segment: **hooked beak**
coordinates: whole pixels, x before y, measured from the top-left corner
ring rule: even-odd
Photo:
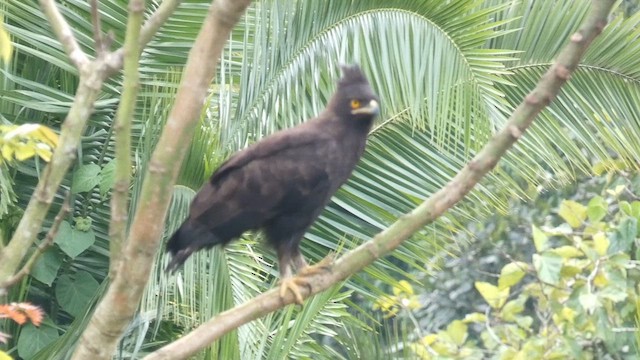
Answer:
[[[375,115],[379,114],[380,110],[379,103],[375,100],[371,100],[367,105],[353,110],[352,109],[351,114],[357,115],[358,114],[362,114]]]

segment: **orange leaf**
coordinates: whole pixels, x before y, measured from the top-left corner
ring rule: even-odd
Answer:
[[[41,324],[44,315],[42,310],[37,306],[33,305],[29,303],[12,303],[8,305],[0,305],[0,318],[4,317],[9,318],[22,325],[29,319],[35,326],[39,326]]]

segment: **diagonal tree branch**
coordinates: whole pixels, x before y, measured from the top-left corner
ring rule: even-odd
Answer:
[[[305,289],[303,295],[307,297],[322,291],[343,280],[395,249],[405,240],[436,219],[462,199],[498,162],[508,149],[521,137],[540,111],[554,99],[577,66],[584,53],[593,40],[603,29],[607,22],[607,17],[615,1],[611,0],[593,0],[591,11],[580,30],[574,34],[555,62],[539,82],[535,89],[530,92],[516,109],[503,129],[495,135],[477,155],[443,188],[425,201],[411,212],[405,215],[388,228],[335,262],[330,272],[310,277],[311,290]],[[290,292],[284,300],[280,298],[278,289],[273,289],[233,309],[223,312],[178,340],[148,355],[144,360],[179,359],[187,358],[206,347],[226,333],[248,322],[281,308],[295,300]]]
[[[117,273],[104,297],[96,309],[73,355],[73,359],[110,359],[123,332],[135,313],[148,280],[153,260],[162,236],[163,222],[172,194],[172,187],[188,147],[184,145],[189,142],[197,125],[200,113],[222,51],[232,29],[250,4],[250,0],[215,0],[210,7],[201,29],[190,52],[176,100],[149,164],[144,180],[138,205],[133,221],[128,240],[124,246],[118,266]]]

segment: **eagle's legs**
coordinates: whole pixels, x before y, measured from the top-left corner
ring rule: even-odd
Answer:
[[[289,290],[293,293],[296,303],[301,304],[303,303],[303,298],[300,290],[300,286],[309,286],[308,280],[303,277],[293,276],[292,267],[292,260],[290,254],[278,251],[279,255],[280,279],[280,289],[279,294],[281,298],[285,297],[288,290]]]
[[[305,276],[315,275],[319,273],[330,271],[334,261],[334,254],[330,253],[324,258],[317,263],[313,265],[308,265],[308,264],[302,255],[298,252],[293,260],[298,271],[297,275],[301,277],[307,277]]]
[[[334,259],[333,254],[330,254],[319,262],[310,266],[298,250],[293,253],[282,251],[278,251],[279,258],[281,282],[280,287],[280,297],[285,298],[288,289],[292,292],[298,304],[303,304],[303,299],[300,290],[300,286],[306,286],[311,288],[308,278],[306,277],[330,270]],[[297,275],[293,277],[292,265],[297,269]]]

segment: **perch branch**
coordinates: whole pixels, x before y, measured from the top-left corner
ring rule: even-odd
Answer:
[[[594,0],[590,13],[580,30],[574,34],[555,62],[541,79],[535,89],[529,93],[513,113],[505,127],[495,135],[485,146],[445,187],[438,191],[416,208],[370,240],[337,260],[329,272],[310,277],[311,290],[304,288],[303,295],[307,297],[322,291],[345,279],[393,250],[412,235],[436,219],[462,199],[484,175],[494,168],[498,161],[506,152],[523,134],[537,115],[559,92],[561,87],[568,79],[579,63],[582,56],[592,41],[602,30],[606,24],[608,15],[615,0]],[[294,302],[293,295],[289,292],[284,300],[280,298],[278,289],[273,289],[241,305],[219,314],[176,341],[146,356],[144,360],[184,359],[205,348],[226,333],[240,326]]]
[[[118,266],[116,276],[112,281],[104,297],[97,307],[71,359],[110,359],[122,334],[138,308],[142,294],[148,281],[154,257],[159,245],[163,230],[163,222],[172,194],[172,188],[182,161],[188,148],[187,144],[193,136],[205,98],[217,66],[217,62],[233,27],[250,4],[250,0],[216,0],[211,5],[200,31],[190,52],[175,102],[149,164],[142,187],[139,204],[134,215],[128,239],[124,246]]]

